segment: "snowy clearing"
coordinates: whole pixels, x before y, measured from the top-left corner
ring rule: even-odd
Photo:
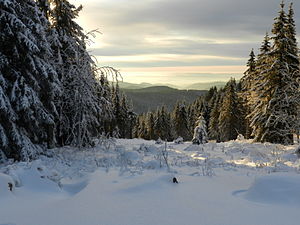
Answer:
[[[157,144],[153,141],[120,139],[115,141],[104,141],[92,149],[79,150],[74,148],[68,148],[54,149],[52,153],[30,163],[16,163],[0,167],[0,225],[150,225],[154,224],[173,225],[197,224],[206,225],[293,225],[299,224],[300,194],[300,160],[294,152],[297,146],[285,146],[268,144],[250,143],[246,141],[235,141],[223,143],[209,143],[202,145],[168,143],[165,152],[165,143]],[[180,184],[173,184],[171,179],[175,176]],[[9,190],[8,182],[13,184],[12,191]],[[168,170],[165,159],[168,161]]]

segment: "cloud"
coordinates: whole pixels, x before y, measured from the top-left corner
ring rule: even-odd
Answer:
[[[100,58],[99,63],[109,64],[118,68],[165,67],[222,66],[244,66],[247,60],[250,51],[253,47],[257,52],[266,31],[270,32],[274,18],[277,14],[281,0],[166,0],[145,0],[141,1],[135,0],[71,0],[76,4],[83,4],[84,9],[78,22],[87,30],[99,28],[103,35],[97,35],[96,44],[90,46],[91,53]],[[294,4],[296,25],[300,23],[300,11],[296,12],[300,7],[300,2],[295,0]],[[160,58],[165,54],[173,55],[169,58]],[[286,9],[290,2],[286,0]]]
[[[95,19],[94,21],[101,24],[101,18],[107,25],[115,27],[122,30],[139,28],[141,24],[145,30],[139,30],[139,32],[155,33],[160,30],[170,31],[168,33],[185,32],[188,34],[201,34],[204,36],[223,37],[238,37],[242,36],[246,39],[246,35],[259,36],[263,35],[271,26],[276,13],[279,9],[280,0],[211,0],[153,0],[133,1],[128,0],[116,3],[115,1],[105,2],[102,4],[100,0],[99,3],[94,2],[89,9],[90,15],[100,20]],[[300,3],[294,2],[295,9],[300,6]],[[154,25],[156,27],[152,30],[146,29]],[[295,21],[300,21],[299,15]]]

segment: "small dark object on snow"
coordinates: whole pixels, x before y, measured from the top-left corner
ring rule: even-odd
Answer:
[[[178,183],[177,179],[176,178],[175,176],[173,179],[173,183]]]
[[[8,183],[9,190],[12,191],[13,187],[13,184],[12,183]]]

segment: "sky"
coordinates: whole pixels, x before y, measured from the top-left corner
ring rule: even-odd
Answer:
[[[179,85],[186,85],[201,82],[226,81],[232,77],[239,79],[245,70],[245,66],[252,48],[257,53],[266,32],[270,32],[275,18],[279,9],[280,0],[141,0],[70,0],[76,6],[83,5],[83,9],[77,22],[83,27],[86,32],[97,29],[100,31],[89,45],[89,50],[97,59],[99,66],[111,66],[121,71],[124,82],[139,83],[146,82]],[[294,5],[296,24],[300,24],[300,0],[295,0]],[[290,1],[285,1],[287,11]]]

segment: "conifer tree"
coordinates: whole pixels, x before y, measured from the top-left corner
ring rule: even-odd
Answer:
[[[175,107],[173,114],[173,121],[176,134],[184,139],[184,141],[190,140],[191,135],[188,126],[187,110],[186,109],[185,103],[182,103],[178,102]]]
[[[203,144],[207,143],[208,139],[207,135],[207,131],[206,122],[203,116],[201,115],[196,122],[196,126],[194,130],[194,133],[192,141],[193,144]]]
[[[236,83],[234,79],[232,79],[226,84],[225,89],[225,91],[220,111],[219,119],[219,123],[220,135],[221,141],[227,141],[236,139],[237,135],[242,132],[240,131],[243,129],[242,125],[243,123],[242,118],[242,114],[240,110],[241,104],[238,97],[236,90]]]
[[[155,115],[154,130],[155,137],[154,135],[154,137],[155,139],[160,138],[163,140],[168,140],[168,141],[172,140],[173,136],[172,129],[173,131],[173,128],[170,114],[167,112],[165,106],[162,106],[162,107],[158,109]]]
[[[147,139],[148,135],[147,130],[145,118],[146,118],[145,115],[146,114],[142,114],[139,118],[138,134],[138,138]]]
[[[101,107],[101,111],[98,115],[98,121],[100,121],[100,123],[99,132],[104,134],[107,135],[111,135],[113,118],[114,118],[113,111],[112,96],[112,92],[109,83],[105,74],[102,70],[100,73],[100,77],[98,80],[99,84],[97,86],[97,99],[99,99]]]
[[[155,121],[154,114],[151,112],[150,111],[147,115],[147,129],[148,133],[147,131],[150,140],[156,140],[158,138],[155,133]]]
[[[188,124],[189,132],[192,133],[193,133],[195,124],[196,122],[196,112],[194,104],[192,104],[188,106],[187,112],[188,120]]]
[[[284,3],[281,3],[281,8],[275,20],[272,31],[274,36],[272,37],[273,43],[270,53],[268,55],[268,59],[271,65],[265,73],[260,85],[259,102],[260,104],[257,106],[252,114],[252,119],[251,124],[255,134],[255,139],[259,141],[277,143],[289,144],[293,143],[293,137],[292,133],[294,129],[297,116],[296,110],[299,106],[298,102],[299,90],[299,85],[293,74],[294,69],[292,59],[298,57],[292,50],[290,34],[288,30],[288,19],[284,10]]]
[[[255,75],[253,86],[251,92],[251,100],[248,104],[251,112],[247,116],[250,121],[250,126],[252,129],[252,135],[256,141],[262,141],[261,137],[262,137],[264,127],[266,119],[266,116],[262,113],[265,112],[265,106],[268,104],[266,88],[265,83],[266,85],[269,69],[271,66],[271,62],[269,54],[271,50],[271,46],[270,39],[267,32],[260,48],[260,52],[257,59]]]
[[[244,75],[241,80],[241,86],[242,90],[241,93],[243,105],[245,107],[245,130],[246,128],[245,137],[249,139],[252,132],[250,125],[250,121],[248,117],[246,117],[246,116],[250,114],[253,106],[253,101],[255,97],[254,95],[255,93],[253,89],[254,87],[254,81],[256,77],[256,62],[255,55],[253,49],[252,49],[250,53],[250,57],[247,63],[247,69],[244,73]]]
[[[54,115],[56,111],[53,101],[55,93],[59,91],[59,83],[57,75],[49,61],[52,56],[51,48],[46,38],[46,30],[47,20],[41,13],[36,3],[31,0],[0,0],[0,7],[0,84],[0,149],[6,156],[19,160],[27,160],[33,158],[39,153],[43,151],[41,144],[47,143],[50,148],[55,144],[54,133]]]
[[[220,135],[219,122],[220,110],[223,98],[223,91],[222,89],[218,91],[216,99],[211,111],[210,115],[209,132],[209,138],[212,139],[217,140],[215,141],[220,142]]]

